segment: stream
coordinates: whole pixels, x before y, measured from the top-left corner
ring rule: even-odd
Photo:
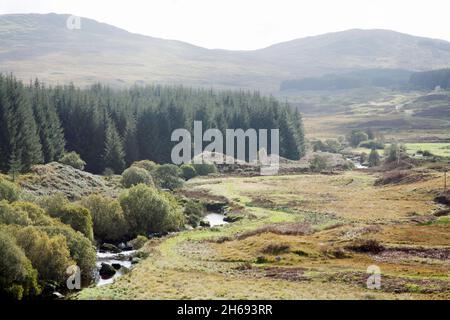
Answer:
[[[210,226],[211,227],[223,225],[228,224],[228,222],[224,221],[225,216],[224,214],[216,213],[208,213],[203,220],[209,222]]]
[[[96,265],[97,269],[96,280],[96,286],[100,286],[112,283],[119,277],[125,273],[131,268],[132,264],[129,257],[137,251],[135,250],[131,250],[127,251],[122,251],[121,253],[103,252],[97,251],[97,258]],[[108,278],[104,278],[100,275],[98,271],[100,270],[102,263],[105,263],[112,266],[121,266],[118,268],[113,276]]]
[[[123,251],[119,253],[116,253],[108,251],[97,251],[97,259],[96,264],[97,270],[95,280],[97,286],[101,286],[113,283],[116,279],[129,271],[132,266],[131,257],[137,250],[129,250],[127,251]],[[225,215],[220,213],[209,213],[204,217],[204,221],[209,222],[210,227],[213,227],[228,224],[228,222],[224,221]],[[107,264],[115,268],[115,274],[110,277],[102,277],[99,272],[103,264]]]

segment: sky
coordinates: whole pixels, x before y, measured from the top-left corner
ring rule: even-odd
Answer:
[[[450,1],[445,0],[228,0],[0,0],[0,14],[13,13],[67,13],[111,24],[131,32],[162,38],[179,40],[211,49],[249,50],[261,48],[277,43],[303,37],[356,28],[367,29],[388,29],[419,36],[443,39],[450,41],[450,20],[448,16],[450,8]]]

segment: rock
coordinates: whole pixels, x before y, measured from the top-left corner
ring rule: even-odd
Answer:
[[[118,263],[112,263],[111,266],[116,270],[117,270],[121,269],[122,265]]]
[[[119,243],[118,248],[122,250],[124,250],[126,248],[126,244],[124,242],[120,242],[122,243]]]
[[[116,272],[116,271],[113,266],[110,265],[105,263],[102,263],[100,268],[99,273],[102,279],[108,279],[114,276]]]
[[[131,260],[131,264],[136,264],[140,262],[141,260],[141,258],[135,257],[134,256]]]
[[[210,227],[210,223],[207,221],[201,220],[203,221],[199,221],[201,222],[199,223],[201,227]]]
[[[120,253],[123,251],[116,246],[112,244],[108,243],[104,243],[100,246],[100,250],[105,251],[111,252],[114,253]]]

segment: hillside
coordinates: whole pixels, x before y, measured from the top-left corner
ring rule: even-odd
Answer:
[[[0,72],[13,72],[20,78],[26,80],[37,77],[50,84],[74,82],[80,86],[100,81],[115,86],[127,86],[135,84],[155,83],[178,84],[224,88],[241,88],[258,89],[270,92],[277,92],[282,81],[355,70],[384,68],[417,71],[450,67],[450,42],[417,37],[386,30],[353,30],[294,40],[258,50],[246,51],[210,50],[179,41],[167,40],[134,34],[116,27],[85,18],[81,18],[81,30],[71,30],[66,27],[68,15],[52,14],[16,14],[12,15],[0,15]]]

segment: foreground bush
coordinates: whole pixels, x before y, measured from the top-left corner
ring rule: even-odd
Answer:
[[[127,234],[128,230],[127,224],[125,220],[124,214],[119,202],[116,200],[103,197],[99,195],[92,195],[82,200],[82,205],[88,209],[92,215],[93,227],[95,238],[104,241],[112,241],[112,242],[120,240]]]
[[[39,227],[39,229],[46,232],[49,236],[60,235],[64,236],[66,240],[72,259],[75,260],[76,264],[81,270],[81,276],[84,282],[86,283],[91,281],[95,267],[96,259],[96,251],[91,241],[86,238],[83,234],[74,230],[66,225],[61,224],[57,226],[51,226]]]
[[[46,211],[51,217],[59,219],[63,223],[71,226],[74,230],[79,231],[86,236],[89,240],[93,241],[93,224],[91,214],[88,209],[80,206],[75,205],[70,203],[65,195],[61,194],[55,194],[41,199],[40,204]]]
[[[181,172],[181,176],[186,180],[188,180],[194,178],[196,175],[197,177],[197,172],[193,166],[189,164],[183,164],[180,168]]]
[[[8,225],[12,224],[17,225],[31,225],[32,221],[29,219],[28,214],[24,211],[16,208],[5,200],[1,201],[0,202],[0,223]]]
[[[122,174],[122,181],[121,179],[122,184],[125,188],[129,188],[136,185],[141,184],[152,186],[154,185],[152,177],[149,172],[145,169],[133,166],[124,171]]]
[[[59,160],[58,162],[62,164],[68,165],[74,168],[79,170],[83,170],[86,164],[86,162],[82,160],[79,154],[75,152],[68,152],[70,153],[65,153]]]
[[[20,195],[20,191],[19,187],[15,184],[4,179],[0,178],[0,201],[2,200],[6,200],[10,202],[16,201],[18,200]]]
[[[23,249],[27,257],[31,262],[33,267],[38,271],[39,279],[45,281],[54,281],[61,284],[66,277],[65,273],[67,268],[74,263],[70,256],[70,252],[67,246],[65,237],[61,235],[55,235],[50,237],[47,233],[32,226],[19,229],[15,235],[18,245]]]
[[[21,248],[16,243],[11,235],[0,229],[0,296],[3,299],[7,298],[19,300],[25,297],[36,295],[40,293],[40,289],[38,285],[38,272],[33,268],[31,263]]]
[[[26,213],[32,225],[37,226],[43,226],[52,225],[56,223],[55,219],[51,218],[42,208],[37,205],[33,203],[27,202],[23,202],[14,202],[11,207],[18,212],[22,212]]]
[[[180,177],[180,169],[176,165],[170,164],[164,164],[155,169],[152,175],[153,175],[156,183],[160,188],[173,190],[182,186],[184,181]]]
[[[130,234],[133,236],[142,235],[146,235],[150,233],[156,233],[179,229],[184,223],[183,215],[175,200],[158,191],[154,188],[140,184],[131,188],[123,193],[120,198],[120,202],[125,214],[125,217],[130,226]]]
[[[198,175],[203,176],[205,176],[217,172],[217,167],[213,164],[201,163],[203,164],[192,164]]]

